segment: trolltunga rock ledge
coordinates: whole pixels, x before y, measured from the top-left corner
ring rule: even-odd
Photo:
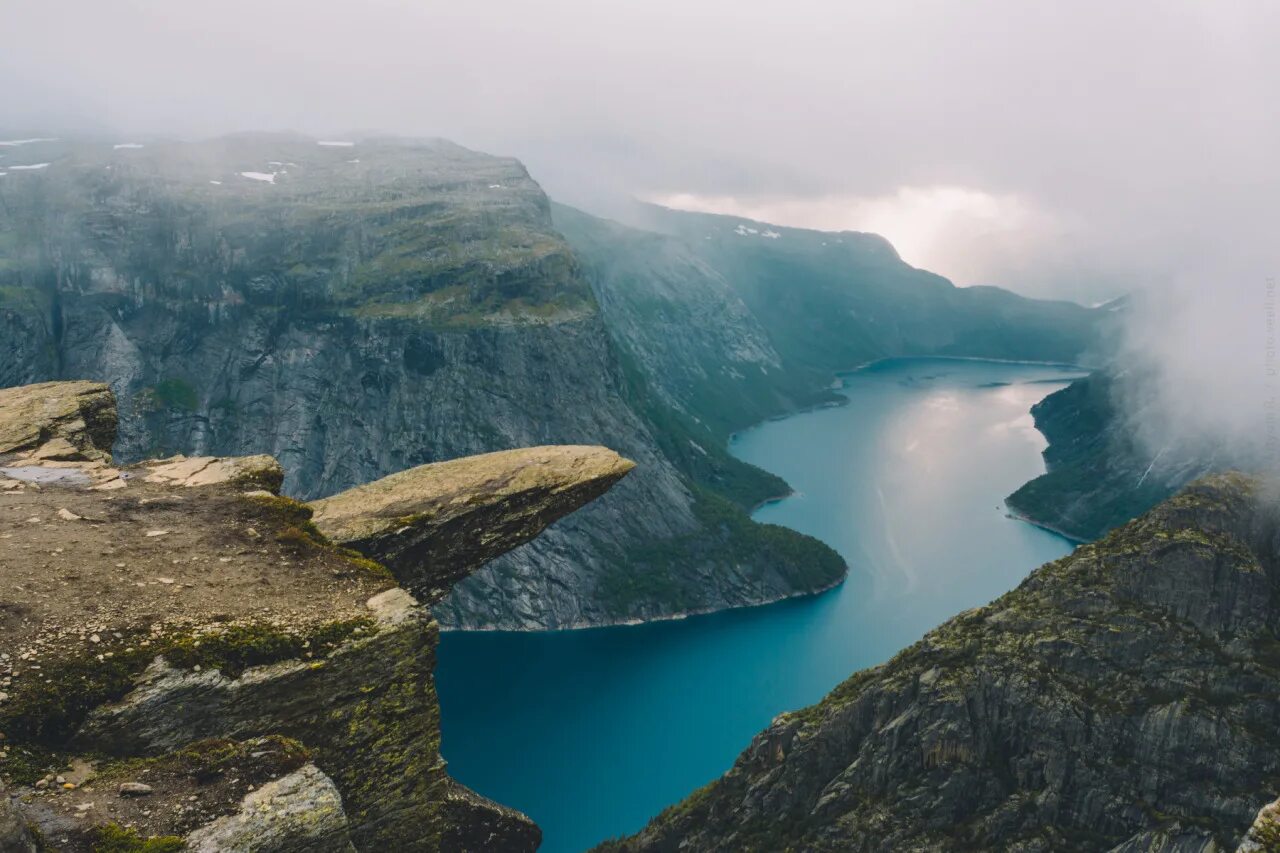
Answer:
[[[400,582],[426,603],[434,603],[455,583],[501,553],[535,537],[552,521],[598,497],[635,467],[633,463],[610,450],[592,446],[545,446],[491,453],[416,467],[312,503],[315,524],[330,540],[355,550],[389,567]]]

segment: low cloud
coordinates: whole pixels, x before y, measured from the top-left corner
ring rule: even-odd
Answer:
[[[876,233],[888,239],[907,263],[947,276],[960,285],[983,284],[1017,277],[1017,271],[1043,260],[1066,231],[1066,225],[1019,194],[994,194],[968,186],[903,186],[890,193],[871,196],[711,196],[688,193],[658,193],[645,199],[672,208],[734,215],[787,226],[830,231],[850,230]]]

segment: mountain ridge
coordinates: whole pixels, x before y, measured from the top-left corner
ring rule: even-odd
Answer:
[[[1093,316],[1086,310],[960,290],[904,265],[874,237],[869,255],[785,253],[634,231],[553,205],[517,160],[493,158],[442,142],[358,140],[335,146],[293,136],[247,134],[229,139],[117,149],[101,141],[61,140],[23,154],[49,159],[45,170],[9,174],[0,193],[0,386],[59,377],[111,380],[120,401],[119,455],[272,453],[285,465],[287,493],[310,499],[417,464],[526,445],[603,442],[637,461],[639,470],[610,494],[460,584],[436,612],[447,627],[529,629],[609,624],[755,604],[828,588],[845,575],[844,561],[815,539],[750,522],[746,511],[787,488],[777,477],[738,462],[725,449],[733,430],[825,400],[834,372],[873,358],[904,353],[1054,357],[1088,348]],[[976,343],[994,335],[1006,343],[994,349]],[[779,294],[793,297],[778,311],[769,307]]]

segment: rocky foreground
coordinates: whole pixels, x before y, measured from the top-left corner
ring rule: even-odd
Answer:
[[[237,851],[259,853],[408,850],[534,850],[541,834],[530,820],[451,781],[439,751],[439,710],[432,679],[438,628],[429,611],[451,584],[607,490],[634,466],[611,451],[596,447],[533,448],[424,466],[331,498],[316,508],[278,495],[284,472],[272,457],[178,457],[121,467],[113,465],[114,399],[105,385],[70,381],[0,390],[0,782],[0,851]]]
[[[987,606],[961,614],[882,666],[856,674],[811,709],[781,715],[755,739],[725,776],[658,816],[643,832],[601,848],[620,851],[883,851],[996,850],[1026,853],[1069,850],[1126,852],[1280,851],[1280,803],[1263,808],[1280,790],[1280,632],[1280,516],[1275,495],[1252,478],[1230,473],[1200,480],[1140,518],[1032,574],[1016,589]]]

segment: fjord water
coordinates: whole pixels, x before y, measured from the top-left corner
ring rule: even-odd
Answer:
[[[847,405],[798,414],[743,432],[730,445],[735,456],[783,476],[797,493],[759,509],[754,517],[814,535],[838,550],[850,564],[849,581],[827,594],[765,606],[653,624],[555,633],[447,633],[441,641],[437,679],[442,708],[443,753],[455,778],[493,799],[526,812],[545,830],[544,852],[580,851],[605,838],[636,831],[654,814],[727,770],[739,752],[778,712],[810,705],[855,671],[882,662],[954,614],[989,601],[1016,585],[1032,568],[1070,552],[1070,542],[1006,515],[1002,498],[1041,471],[1044,442],[1028,415],[1031,405],[1080,374],[1068,367],[959,360],[904,359],[878,363],[841,377]]]

